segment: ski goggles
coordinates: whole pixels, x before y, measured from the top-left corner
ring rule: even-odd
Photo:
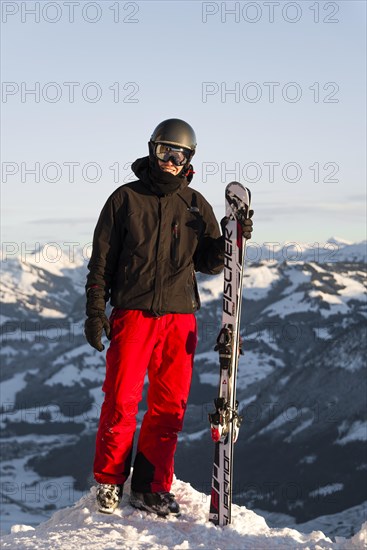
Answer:
[[[163,162],[167,162],[170,161],[177,166],[182,166],[186,164],[190,158],[191,154],[191,150],[180,147],[177,147],[169,144],[157,143],[155,146],[154,151],[155,157]]]

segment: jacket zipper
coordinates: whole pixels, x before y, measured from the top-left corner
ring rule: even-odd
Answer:
[[[171,257],[173,261],[176,268],[177,268],[178,264],[178,250],[179,230],[179,225],[177,221],[176,221],[172,223],[172,240]]]
[[[159,245],[161,242],[162,215],[162,208],[161,201],[162,200],[158,199],[158,234],[155,255],[155,276],[154,291],[152,303],[151,310],[154,315],[158,316],[160,315],[162,296],[161,297],[162,289],[162,285],[160,279],[161,275],[158,262],[159,250]]]

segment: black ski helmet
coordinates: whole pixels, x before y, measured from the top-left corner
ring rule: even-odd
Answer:
[[[164,143],[182,147],[191,151],[186,167],[188,167],[192,158],[195,153],[197,142],[195,133],[192,127],[186,122],[180,119],[173,118],[162,121],[155,129],[152,134],[149,143],[151,156],[153,153],[154,145],[157,143]]]

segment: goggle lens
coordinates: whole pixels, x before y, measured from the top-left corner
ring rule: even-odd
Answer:
[[[190,155],[191,151],[183,148],[173,146],[168,144],[158,143],[155,147],[155,154],[156,158],[164,162],[172,161],[176,166],[182,166],[187,162]]]

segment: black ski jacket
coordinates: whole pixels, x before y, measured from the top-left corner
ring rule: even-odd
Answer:
[[[139,180],[121,186],[109,197],[101,213],[94,232],[92,253],[88,266],[87,289],[94,285],[104,289],[106,302],[110,297],[111,305],[118,308],[145,310],[157,315],[168,313],[191,313],[201,307],[194,270],[209,274],[218,274],[223,270],[224,241],[211,206],[198,191],[189,188],[189,180],[183,176],[180,189],[168,195],[161,196],[152,185],[148,172],[149,158],[136,160],[132,167]]]

